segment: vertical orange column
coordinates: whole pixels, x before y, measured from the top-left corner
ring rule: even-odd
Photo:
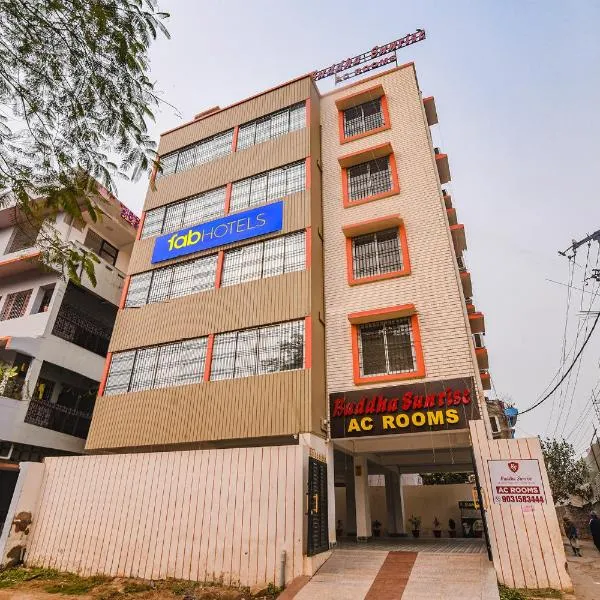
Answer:
[[[205,364],[203,380],[206,381],[210,381],[211,368],[213,352],[214,342],[214,334],[210,334],[208,337],[207,346],[207,351],[205,360]]]
[[[221,283],[223,264],[224,257],[224,253],[221,249],[218,254],[216,270],[215,284],[215,288],[221,288]]]
[[[123,309],[125,305],[127,295],[130,283],[131,276],[127,275],[125,279],[121,296],[119,304],[119,309]]]
[[[311,227],[307,227],[305,231],[305,268],[310,270],[312,259],[312,231]]]
[[[232,183],[230,182],[226,184],[226,195],[225,200],[224,215],[228,215],[230,211],[231,198],[232,190]]]
[[[239,126],[235,125],[233,133],[232,148],[232,152],[236,152],[237,150],[238,139],[239,131]]]
[[[108,352],[106,358],[105,363],[98,390],[98,396],[103,396],[104,391],[108,374],[111,361],[112,357],[112,352]]]
[[[312,320],[311,316],[307,316],[305,319],[305,368],[308,369],[312,367]]]
[[[136,241],[140,239],[145,220],[146,212],[144,211],[141,216],[136,235]]]
[[[311,186],[311,158],[309,155],[305,160],[305,190],[309,190]]]

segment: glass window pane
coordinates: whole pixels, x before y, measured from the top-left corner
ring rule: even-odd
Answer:
[[[302,231],[291,234],[284,237],[285,243],[284,273],[303,270],[305,267],[306,252],[305,248],[306,236],[306,231]]]
[[[290,108],[290,121],[289,132],[304,128],[306,124],[305,120],[306,118],[306,107],[304,102],[295,105]]]
[[[305,189],[305,162],[303,161],[287,167],[287,185],[286,194],[288,195]]]
[[[184,216],[182,227],[196,225],[224,215],[225,204],[226,188],[222,187],[199,195],[188,200],[185,204],[185,218]]]
[[[361,375],[365,376],[383,374],[387,374],[387,367],[385,351],[384,332],[381,323],[372,323],[359,326],[360,361]]]
[[[151,271],[131,276],[125,304],[125,307],[139,307],[146,304],[148,295],[150,289],[153,272]]]
[[[224,253],[224,258],[221,279],[221,287],[239,284],[241,281],[241,273],[244,265],[243,260],[244,253],[242,249],[232,249],[234,250],[229,250]]]
[[[262,243],[258,243],[242,247],[242,268],[240,274],[240,283],[253,280],[260,279],[262,273],[263,245]]]
[[[236,211],[248,207],[251,185],[251,179],[249,178],[242,180],[233,183],[231,196],[230,207],[231,211]]]
[[[377,240],[379,269],[380,273],[387,273],[397,271],[402,269],[402,262],[399,235],[398,229],[391,229],[376,233]]]
[[[180,151],[178,164],[177,165],[177,173],[191,168],[198,164],[198,158],[197,154],[198,146],[194,145]]]
[[[300,321],[294,321],[281,324],[281,337],[280,368],[281,371],[304,368],[304,320]]]
[[[161,233],[165,214],[165,206],[160,208],[151,210],[146,212],[141,237],[142,239]]]
[[[357,278],[369,277],[379,274],[377,259],[376,244],[376,240],[373,233],[353,238],[352,243],[354,277]]]
[[[256,130],[256,122],[252,122],[247,124],[240,126],[238,133],[237,149],[240,150],[247,148],[253,145],[256,142],[254,142]]]
[[[160,161],[161,171],[157,172],[157,179],[163,176],[167,176],[175,172],[177,164],[178,156],[179,152],[175,152],[165,156],[160,157]]]
[[[235,356],[237,335],[234,331],[233,333],[219,334],[215,336],[214,340],[210,379],[215,380],[229,379],[233,378],[235,369]]]
[[[255,145],[265,141],[269,140],[271,137],[271,119],[267,117],[256,122],[256,128]]]
[[[169,268],[165,268],[163,269],[159,269],[154,272],[152,283],[148,300],[148,303],[160,302],[170,298],[171,288],[171,284],[173,276],[173,269]]]
[[[203,380],[207,345],[207,337],[189,340],[180,343],[180,362],[177,371],[177,380],[175,385],[185,385],[194,383],[198,383]]]
[[[159,348],[158,362],[157,371],[153,388],[162,388],[177,385],[177,378],[179,366],[181,362],[181,343],[165,344]]]
[[[267,197],[267,181],[268,177],[267,173],[265,173],[260,175],[253,177],[251,181],[251,187],[249,199],[248,206],[253,206],[261,204],[265,202]]]
[[[258,366],[257,373],[261,374],[280,371],[280,350],[281,328],[279,324],[260,328],[259,338],[258,359]]]
[[[409,372],[415,370],[415,361],[414,357],[410,321],[409,317],[385,322],[385,327],[389,365],[389,373]]]
[[[289,129],[289,110],[287,109],[278,113],[274,113],[271,117],[271,138],[275,138],[288,133]]]
[[[170,205],[166,207],[166,212],[163,230],[165,232],[174,231],[181,228],[185,211],[185,203],[182,202]]]
[[[105,395],[114,395],[128,392],[136,351],[130,351],[113,353],[109,371],[104,392]]]
[[[287,169],[276,169],[268,172],[268,190],[267,199],[268,201],[282,198],[286,195],[287,187]]]
[[[217,255],[213,255],[192,261],[175,266],[171,289],[170,298],[175,298],[211,289],[214,287],[216,271]]]
[[[258,331],[257,328],[238,332],[235,365],[235,369],[234,378],[251,376],[256,374],[257,370]]]
[[[279,275],[284,272],[284,262],[285,242],[283,237],[272,239],[264,242],[264,253],[262,278],[264,278]]]
[[[138,391],[152,388],[156,374],[159,349],[158,347],[154,347],[137,350],[131,381],[130,391]]]

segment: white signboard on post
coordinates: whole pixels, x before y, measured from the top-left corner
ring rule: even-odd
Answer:
[[[542,504],[546,502],[538,459],[510,459],[508,460],[488,460],[488,465],[492,488],[493,502],[497,504],[513,504],[526,505]]]

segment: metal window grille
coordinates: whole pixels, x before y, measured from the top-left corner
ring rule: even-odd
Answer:
[[[114,246],[105,240],[93,230],[88,229],[84,242],[84,245],[91,250],[108,263],[114,266],[115,265],[119,250]]]
[[[0,312],[0,321],[3,321],[21,317],[25,315],[29,300],[32,293],[32,289],[13,293],[7,295],[1,314]]]
[[[15,226],[13,236],[5,251],[5,254],[9,254],[15,252],[34,246],[39,232],[39,228],[32,226],[26,221]]]
[[[355,279],[374,276],[401,270],[403,266],[401,249],[398,229],[394,228],[369,234],[358,236],[352,239],[353,272]]]
[[[226,155],[230,154],[232,150],[233,134],[233,129],[210,137],[196,143],[164,156],[160,158],[161,171],[157,172],[157,179],[175,173],[190,169],[197,165],[202,164]]]
[[[216,335],[214,340],[213,357],[211,368],[211,380],[219,380],[237,378],[269,373],[304,368],[304,320],[299,320],[256,328]]]
[[[190,261],[180,263],[164,268],[135,275],[131,277],[125,305],[127,308],[144,306],[149,303],[159,302],[203,291],[214,288],[218,255],[214,254]]]
[[[266,203],[305,189],[305,161],[300,161],[242,180],[233,183],[231,198],[231,210],[235,211]]]
[[[413,336],[410,318],[396,319],[365,324],[358,327],[359,354],[360,372],[362,376],[370,376],[411,372],[415,370],[416,360]]]
[[[154,235],[174,231],[187,226],[205,222],[224,215],[225,209],[226,187],[224,186],[200,194],[181,202],[151,210],[146,213],[141,239]]]
[[[50,305],[54,291],[54,286],[45,289],[37,312],[39,313],[46,312]]]
[[[306,127],[306,115],[305,102],[301,102],[280,111],[275,112],[240,126],[238,136],[237,149],[241,150],[262,142],[279,137],[293,131]]]
[[[104,393],[108,395],[120,394],[129,392],[199,383],[203,377],[207,345],[207,337],[116,353],[112,357]]]
[[[348,190],[349,201],[355,201],[367,197],[386,192],[392,189],[392,180],[389,162],[389,156],[386,156],[347,168]]]
[[[381,106],[381,98],[374,100],[344,110],[344,133],[345,137],[349,137],[363,133],[384,126],[383,114]]]
[[[52,333],[54,335],[99,355],[106,356],[113,327],[112,325],[108,326],[79,310],[73,305],[67,303],[63,303],[55,322]]]
[[[305,266],[305,232],[302,231],[226,251],[225,250],[221,280],[222,287],[239,284],[248,281],[280,275],[284,273],[303,270]]]

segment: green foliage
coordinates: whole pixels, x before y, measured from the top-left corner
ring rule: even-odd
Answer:
[[[560,599],[564,597],[560,591],[553,589],[540,589],[536,590],[518,589],[507,587],[501,584],[498,584],[499,590],[500,600],[528,600],[538,598],[545,598],[543,599],[554,598]]]
[[[523,595],[518,589],[510,588],[500,584],[499,589],[500,600],[527,600],[526,596]]]
[[[588,468],[583,458],[575,460],[575,451],[573,445],[563,439],[549,439],[541,440],[541,445],[548,473],[549,481],[555,503],[565,502],[572,495],[578,495],[586,500],[590,499],[589,473]]]
[[[13,587],[20,584],[37,579],[50,580],[57,578],[60,574],[59,572],[52,569],[36,568],[11,568],[4,570],[0,570],[0,588],[6,588]]]
[[[44,588],[45,591],[51,594],[55,593],[67,595],[81,595],[86,594],[95,588],[106,583],[110,579],[103,576],[97,576],[85,578],[69,573],[61,573],[56,579],[54,583]]]
[[[411,525],[413,530],[417,530],[421,528],[420,527],[422,521],[422,517],[420,516],[411,515],[408,520],[408,521]]]
[[[132,594],[144,592],[153,589],[151,585],[147,584],[140,583],[134,582],[127,582],[123,587],[123,592]]]
[[[421,473],[420,475],[423,480],[423,485],[438,485],[462,483],[467,483],[469,474],[460,472],[455,473],[451,472],[449,473]]]
[[[52,267],[61,266],[64,274],[75,278],[93,270],[93,262],[79,254],[76,247],[61,240],[52,225],[53,218],[62,211],[76,219],[86,212],[94,222],[99,216],[101,203],[98,182],[111,193],[115,192],[115,176],[135,179],[156,163],[155,147],[147,133],[147,120],[153,118],[152,110],[160,100],[148,75],[148,53],[151,43],[160,35],[169,36],[163,22],[169,15],[159,11],[155,0],[0,0],[0,181],[0,188],[5,194],[0,202],[15,202],[18,227],[41,233],[36,243],[42,248],[42,257]]]

